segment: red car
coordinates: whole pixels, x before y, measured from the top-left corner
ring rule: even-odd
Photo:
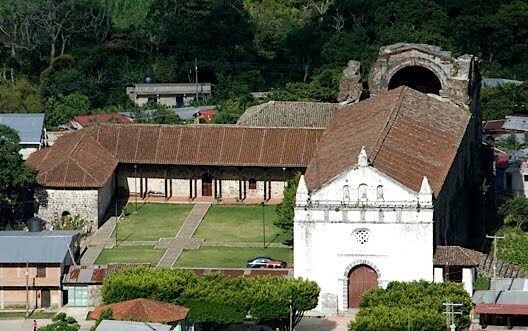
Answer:
[[[287,263],[283,261],[275,260],[271,260],[266,263],[265,268],[287,268]]]

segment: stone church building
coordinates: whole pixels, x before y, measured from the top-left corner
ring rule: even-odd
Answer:
[[[480,110],[478,101],[480,82],[476,58],[467,55],[456,58],[436,47],[425,45],[396,44],[382,48],[369,77],[369,98],[339,109],[334,113],[300,182],[297,193],[294,227],[294,248],[295,276],[315,280],[322,289],[318,309],[330,313],[358,307],[362,293],[373,287],[386,286],[390,281],[433,280],[433,256],[436,245],[465,245],[472,236],[483,235],[483,226],[478,221],[480,173]]]
[[[395,44],[382,47],[368,77],[368,90],[362,90],[357,62],[350,61],[355,67],[346,69],[342,85],[352,89],[340,91],[341,104],[272,102],[251,108],[236,125],[96,125],[60,137],[53,146],[32,154],[27,162],[37,169],[38,216],[49,221],[64,214],[80,215],[98,228],[113,199],[134,196],[194,201],[197,197],[211,200],[230,199],[234,202],[253,201],[280,201],[286,181],[298,171],[304,173],[298,188],[294,224],[294,276],[315,280],[322,289],[318,309],[331,312],[357,307],[362,293],[369,288],[386,285],[393,280],[433,280],[433,254],[437,245],[466,245],[470,238],[483,237],[479,214],[482,205],[480,187],[483,183],[481,164],[480,108],[479,104],[480,82],[477,58],[467,55],[456,58],[437,47],[419,44]]]

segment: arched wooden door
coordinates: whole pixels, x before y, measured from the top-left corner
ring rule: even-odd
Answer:
[[[204,173],[202,176],[202,196],[212,196],[212,176],[208,173]]]
[[[378,276],[375,270],[369,266],[365,265],[358,265],[351,270],[348,276],[348,308],[358,308],[360,303],[362,294],[368,290],[372,288],[378,287]]]

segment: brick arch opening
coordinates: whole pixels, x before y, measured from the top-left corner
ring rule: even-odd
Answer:
[[[378,287],[378,276],[377,272],[373,268],[368,265],[364,264],[360,264],[351,269],[348,274],[348,287],[348,308],[358,308],[363,294],[370,289]]]
[[[393,89],[403,85],[407,86],[424,93],[430,93],[439,95],[442,88],[441,82],[437,75],[434,72],[423,66],[418,66],[406,66],[396,72],[389,80],[388,89]]]

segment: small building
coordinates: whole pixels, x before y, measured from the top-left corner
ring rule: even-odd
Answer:
[[[171,325],[161,324],[162,323],[142,322],[127,321],[109,320],[103,320],[96,329],[96,331],[168,331],[173,330]]]
[[[503,120],[496,120],[484,121],[482,124],[483,136],[483,140],[502,141],[506,140],[512,135],[514,136],[519,144],[525,143],[525,136],[528,132],[528,116],[524,114],[514,114],[506,116]]]
[[[211,83],[160,83],[158,84],[135,84],[126,88],[126,93],[134,103],[140,106],[150,102],[160,104],[171,107],[182,107],[192,101],[201,100],[205,97],[211,95]]]
[[[14,231],[0,231],[0,309],[17,309],[24,308],[28,305],[29,309],[42,308],[57,308],[63,305],[61,282],[63,275],[69,266],[76,263],[79,257],[80,231],[44,231],[36,232]]]
[[[132,122],[130,118],[120,113],[109,113],[107,114],[89,115],[75,116],[73,121],[71,121],[72,126],[77,129],[93,125],[104,124],[128,124]]]
[[[62,288],[65,300],[62,304],[71,307],[92,307],[102,305],[100,291],[102,287],[104,280],[113,273],[117,271],[132,269],[140,267],[149,268],[150,264],[129,264],[115,263],[117,264],[97,265],[71,266],[68,271],[64,276],[62,283]]]
[[[476,271],[484,254],[480,252],[459,246],[437,246],[434,256],[434,282],[440,282],[449,281],[463,284],[464,289],[471,295],[473,294],[473,289],[477,274]]]
[[[0,125],[5,125],[17,131],[20,139],[20,152],[22,155],[24,160],[28,158],[30,154],[40,149],[45,146],[45,139],[44,118],[45,114],[41,113],[36,113],[20,114],[0,114]]]
[[[474,312],[478,314],[480,325],[484,328],[489,325],[499,325],[511,328],[515,326],[528,326],[528,279],[520,278],[497,278],[490,281],[490,290],[484,290],[476,291],[472,297],[472,301],[475,306]]]
[[[302,127],[325,128],[333,115],[339,108],[341,104],[335,103],[309,102],[297,102],[269,101],[269,102],[254,106],[247,109],[238,120],[237,125],[263,127]]]

